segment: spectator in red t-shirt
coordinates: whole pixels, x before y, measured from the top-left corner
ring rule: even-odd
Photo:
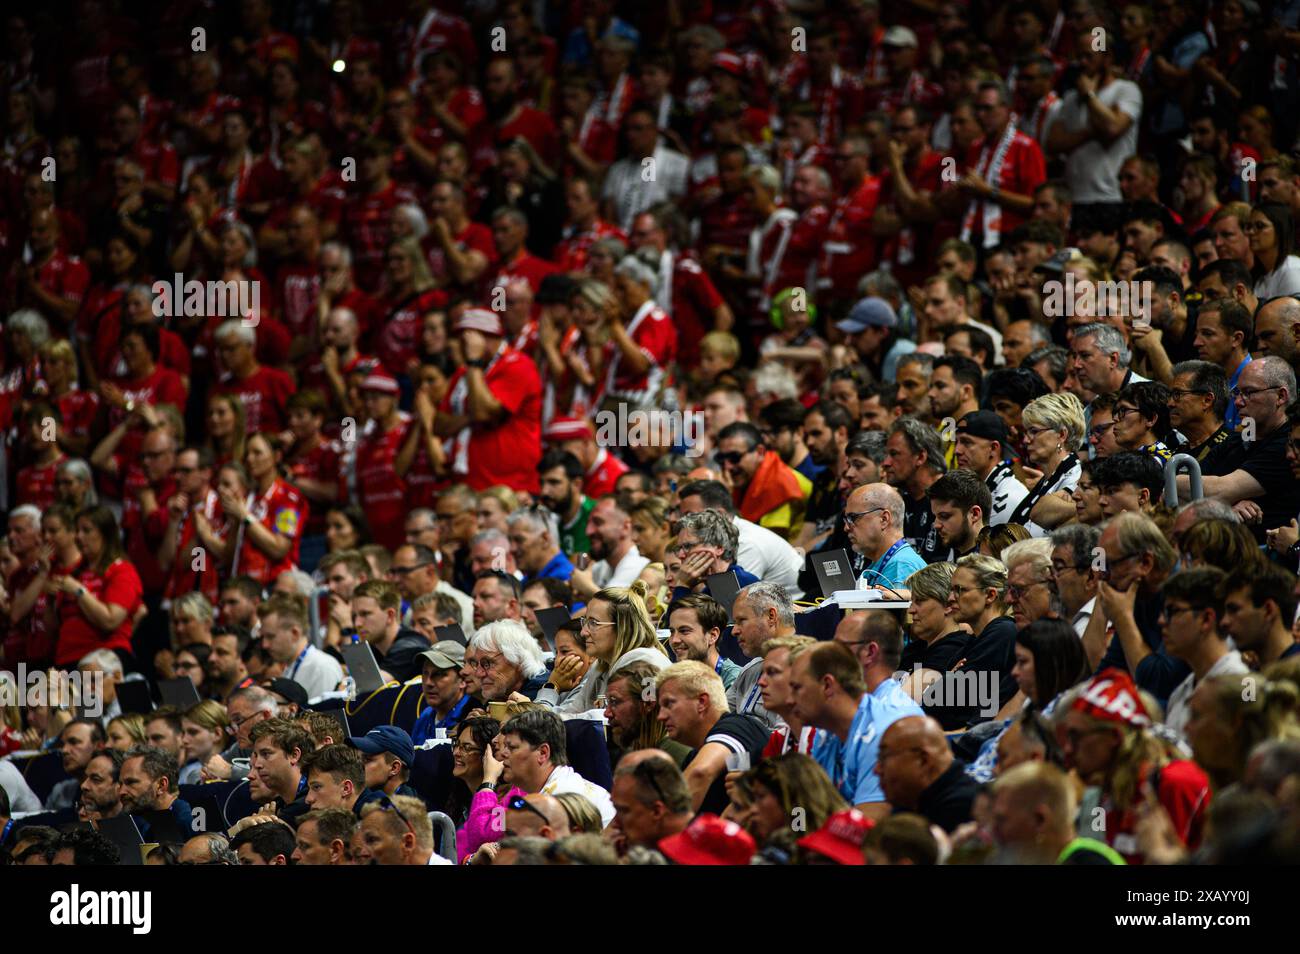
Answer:
[[[231,574],[247,576],[263,584],[273,583],[280,574],[295,568],[298,561],[300,541],[309,512],[309,505],[298,489],[279,476],[282,457],[282,446],[278,435],[266,432],[251,434],[246,444],[245,466],[250,482],[249,495],[246,499],[235,493],[221,492],[222,509],[237,529],[227,541],[226,557],[233,559]]]
[[[17,472],[15,500],[19,505],[30,504],[44,509],[56,500],[54,481],[58,467],[66,458],[60,449],[57,438],[62,426],[61,415],[57,408],[44,401],[38,401],[29,405],[21,420],[20,434],[24,451],[29,463]]]
[[[327,167],[327,158],[317,135],[304,135],[283,148],[283,165],[282,170],[284,195],[279,198],[258,233],[258,246],[263,255],[276,256],[284,253],[288,245],[287,216],[295,208],[305,205],[316,213],[320,237],[326,240],[333,239],[338,231],[345,197],[337,170]]]
[[[388,249],[385,290],[376,302],[376,314],[379,320],[373,340],[375,353],[388,373],[399,376],[410,376],[417,361],[417,352],[425,314],[446,305],[447,293],[436,287],[419,244],[413,237],[391,242]]]
[[[513,278],[521,278],[527,281],[535,296],[544,277],[557,271],[555,264],[531,254],[526,247],[529,230],[528,219],[523,212],[513,206],[505,206],[495,210],[492,216],[492,231],[499,259],[495,274],[490,283],[490,288],[503,287]]]
[[[572,453],[584,467],[583,494],[594,499],[613,493],[619,477],[629,470],[627,464],[610,454],[606,448],[597,444],[595,431],[590,421],[585,419],[556,418],[548,426],[543,436],[547,443],[562,451]]]
[[[343,448],[337,441],[326,439],[322,432],[328,405],[319,391],[309,389],[297,392],[289,400],[287,406],[289,430],[283,437],[289,449],[285,457],[285,465],[294,484],[311,505],[311,513],[304,528],[300,562],[304,570],[311,572],[326,549],[324,536],[326,510],[340,498],[340,458]]]
[[[217,349],[226,370],[213,389],[215,394],[235,395],[243,405],[247,433],[262,430],[278,431],[284,429],[286,404],[289,397],[296,389],[292,379],[284,371],[259,364],[255,352],[257,332],[242,319],[230,319],[219,327],[214,336]]]
[[[345,209],[343,234],[350,244],[354,257],[355,279],[361,288],[373,292],[378,286],[383,270],[385,253],[392,238],[392,213],[397,206],[418,201],[413,193],[393,180],[391,173],[393,146],[379,137],[370,137],[360,144],[357,155],[361,189],[355,190]]]
[[[47,342],[40,352],[47,397],[59,410],[62,420],[58,436],[60,446],[70,456],[83,456],[90,447],[91,430],[99,410],[99,397],[94,391],[77,388],[77,359],[71,343],[65,340]]]
[[[464,364],[450,379],[448,392],[440,404],[435,422],[436,434],[451,439],[448,449],[452,472],[476,491],[498,484],[536,494],[540,490],[536,466],[542,454],[540,437],[542,386],[535,362],[508,346],[499,313],[471,307],[456,320],[455,328],[460,338]]]
[[[466,292],[477,289],[482,278],[495,261],[496,251],[491,230],[481,223],[473,222],[468,215],[465,191],[460,184],[444,179],[435,184],[430,194],[430,232],[424,241],[430,269],[435,279]]]
[[[626,243],[626,237],[622,231],[599,216],[599,190],[591,179],[584,176],[576,176],[568,179],[565,188],[565,199],[568,214],[561,235],[561,241],[556,247],[554,256],[561,270],[567,272],[581,271],[585,268],[589,251],[593,241],[612,236]]]
[[[377,542],[391,550],[404,540],[404,518],[408,508],[406,483],[396,472],[396,458],[412,425],[411,415],[398,409],[399,384],[381,368],[367,375],[359,385],[368,421],[358,441],[354,465],[357,500],[369,520]]]
[[[77,518],[77,542],[84,559],[75,573],[51,577],[48,586],[55,597],[54,616],[59,626],[54,661],[60,667],[74,667],[82,657],[96,649],[110,649],[130,660],[131,634],[136,615],[142,607],[142,584],[135,567],[125,557],[117,523],[109,507],[101,505],[80,513]]]
[[[289,357],[291,361],[296,361],[308,352],[313,344],[319,312],[318,299],[321,288],[320,254],[322,248],[319,218],[310,205],[298,205],[285,218],[286,253],[275,274],[274,298],[281,320],[292,336]]]
[[[470,142],[471,162],[474,168],[482,170],[495,164],[497,147],[518,137],[524,138],[547,166],[554,168],[559,158],[559,145],[555,125],[550,116],[531,107],[521,105],[517,99],[517,73],[513,60],[498,58],[488,64],[485,71],[484,92],[488,120],[480,125]]]
[[[65,254],[60,248],[60,223],[54,211],[47,209],[34,214],[30,224],[28,243],[31,254],[30,261],[15,260],[5,283],[5,296],[10,310],[25,307],[32,308],[51,319],[53,326],[62,336],[68,333],[90,284],[91,275],[86,265],[78,257]]]

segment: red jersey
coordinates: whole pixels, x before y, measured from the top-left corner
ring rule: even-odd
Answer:
[[[554,263],[533,255],[522,248],[513,260],[507,263],[503,261],[498,263],[495,275],[489,283],[489,288],[504,287],[510,280],[521,279],[527,281],[534,294],[539,290],[543,278],[558,271],[557,267]]]
[[[75,579],[101,602],[125,608],[125,618],[115,629],[107,632],[90,622],[82,611],[75,594],[58,593],[56,605],[59,628],[54,659],[55,665],[73,667],[87,653],[100,648],[130,651],[135,612],[142,606],[142,587],[140,578],[131,561],[119,557],[100,574],[83,563]]]
[[[367,423],[357,446],[355,468],[358,502],[368,518],[376,541],[392,551],[405,541],[404,520],[408,508],[406,481],[396,474],[395,460],[414,422],[407,412],[399,412],[397,425],[382,433],[372,421]]]
[[[306,478],[314,481],[339,484],[340,462],[342,447],[337,441],[322,439],[317,442],[316,446],[304,453],[293,453],[286,461],[291,477],[295,480]],[[304,530],[304,535],[319,535],[325,533],[325,512],[327,507],[322,505],[313,509],[308,518]]]
[[[16,479],[16,489],[15,500],[18,505],[34,505],[43,510],[56,501],[56,495],[54,481],[58,467],[70,458],[59,452],[49,465],[41,466],[33,464],[19,470]]]
[[[304,525],[309,517],[309,504],[300,492],[289,483],[277,478],[265,493],[254,494],[249,507],[249,516],[274,534],[287,538],[291,545],[283,558],[274,560],[254,543],[246,528],[241,526],[237,531],[239,543],[232,575],[246,575],[264,584],[271,583],[279,574],[295,568],[299,554],[299,547]]]
[[[118,378],[127,375],[127,368],[120,349],[122,326],[120,309],[113,309],[93,329],[92,353],[101,378]],[[189,348],[178,334],[166,329],[159,329],[159,365],[176,372],[178,376],[187,377],[191,374],[191,354]]]
[[[321,284],[320,272],[315,266],[298,263],[284,263],[277,271],[274,289],[274,295],[282,321],[293,337],[309,337],[315,329],[317,322],[317,305]]]
[[[463,229],[453,237],[453,243],[458,251],[462,253],[470,249],[482,253],[489,263],[484,274],[490,274],[497,260],[497,253],[491,229],[482,223],[469,221]],[[431,273],[439,283],[465,291],[477,291],[477,287],[456,282],[451,273],[446,254],[431,232],[422,242]]]
[[[276,368],[259,366],[258,370],[244,379],[238,380],[229,372],[223,374],[214,389],[214,394],[233,394],[243,404],[246,421],[246,433],[250,435],[259,431],[279,432],[284,429],[286,422],[286,405],[289,398],[296,390],[293,380],[287,373]]]
[[[467,67],[473,67],[477,59],[477,49],[467,21],[437,8],[431,8],[417,26],[408,32],[408,37],[403,44],[403,68],[413,77],[419,75],[421,62],[426,55],[443,50],[450,50],[456,53]]]
[[[1194,851],[1200,843],[1212,794],[1208,777],[1196,763],[1190,760],[1177,760],[1167,764],[1154,774],[1153,781],[1158,800],[1167,812],[1179,839],[1190,850]],[[1118,813],[1105,799],[1105,841],[1123,856],[1129,864],[1142,863],[1143,857],[1138,853],[1135,833],[1137,814],[1133,809]]]
[[[583,271],[586,266],[591,246],[597,241],[609,237],[613,237],[626,244],[627,238],[624,232],[616,226],[597,217],[590,227],[580,232],[572,225],[566,226],[562,233],[562,239],[557,245],[553,253],[560,271],[567,272]]]
[[[166,503],[177,491],[176,481],[170,475],[152,486],[157,504],[156,509],[146,517],[137,496],[151,486],[140,466],[130,465],[127,469],[123,490],[122,528],[126,543],[126,552],[139,574],[144,591],[151,594],[160,594],[165,587],[168,574],[162,568],[157,555],[163,541],[168,522]]]
[[[526,106],[520,106],[518,115],[512,120],[501,126],[486,121],[478,127],[470,140],[471,148],[471,162],[474,169],[480,172],[495,165],[497,150],[517,137],[525,138],[547,165],[554,167],[560,158],[559,138],[554,122],[548,114]]]
[[[701,208],[699,214],[699,247],[722,246],[740,253],[747,249],[750,233],[759,223],[748,192],[730,196],[721,192]]]
[[[628,370],[616,345],[611,341],[606,346],[607,352],[604,397],[623,400],[632,405],[647,407],[655,400],[664,386],[668,366],[675,360],[677,351],[677,331],[671,318],[654,301],[646,301],[627,324],[626,332],[650,361],[650,366],[645,372],[638,374]]]
[[[1009,127],[1001,136],[983,138],[972,144],[967,153],[968,168],[1001,192],[1031,196],[1036,188],[1046,181],[1046,164],[1041,148],[1034,139]],[[1027,220],[1028,216],[986,200],[974,199],[968,205],[962,226],[962,239],[969,241],[973,235],[982,234],[982,244],[985,249],[997,245],[1003,236]]]
[[[54,659],[57,630],[51,631],[47,625],[46,612],[53,597],[42,590],[38,595],[29,613],[17,622],[8,625],[4,641],[4,662],[6,667],[11,669],[17,663],[26,661],[29,666],[49,663]],[[5,583],[11,598],[29,586],[37,576],[35,565],[17,568]],[[53,575],[65,575],[75,572],[76,566],[56,565],[53,569]]]
[[[216,534],[224,538],[225,518],[217,490],[210,488],[201,500],[192,502],[189,510],[176,529],[177,544],[164,591],[165,599],[172,600],[194,590],[202,592],[216,606],[219,589],[220,575],[216,560],[212,559],[204,552],[201,561],[197,560],[200,555],[194,551],[204,549],[195,529],[195,514],[200,511],[205,515]]]
[[[536,494],[540,489],[536,467],[541,457],[541,420],[542,386],[536,364],[530,358],[504,345],[485,370],[486,385],[507,413],[504,421],[492,427],[474,426],[463,429],[449,445],[453,473],[460,475],[472,489],[481,490],[499,484]],[[453,374],[441,408],[459,414],[467,413],[467,384],[464,379],[466,369],[462,366]]]
[[[424,317],[428,312],[444,307],[448,300],[447,294],[440,289],[433,288],[407,296],[400,301],[382,300],[378,303],[377,314],[382,315],[374,339],[374,349],[384,367],[393,375],[401,375],[407,373],[409,365],[416,359]]]
[[[90,285],[90,272],[80,258],[66,254],[56,249],[47,262],[37,269],[37,282],[46,292],[76,304],[79,308]],[[33,307],[44,314],[44,308],[38,303],[27,298],[20,277],[20,270],[29,267],[21,262],[15,262],[6,281],[6,296],[13,310],[24,306]],[[57,337],[66,337],[66,330],[58,327],[51,327]]]
[[[857,294],[857,285],[861,277],[875,268],[877,259],[876,241],[872,234],[872,222],[879,199],[881,183],[879,178],[868,174],[858,186],[835,203],[827,229],[819,270],[819,287],[827,290],[831,299],[855,299]]]
[[[336,173],[328,171],[315,183],[306,195],[288,195],[281,198],[276,202],[265,223],[265,227],[283,231],[289,213],[295,206],[306,205],[315,212],[322,226],[329,222],[337,228],[341,221],[346,197]]]
[[[815,84],[809,75],[799,84],[796,95],[799,101],[811,103],[817,111],[819,140],[826,143],[836,142],[841,138],[843,130],[857,121],[865,111],[864,92],[860,84],[849,74],[836,65],[832,69],[829,81],[824,84]]]
[[[698,346],[702,337],[713,328],[717,309],[723,304],[723,298],[699,263],[687,255],[681,254],[674,257],[672,268],[672,312],[677,327],[679,359],[684,366],[693,367],[698,363]]]
[[[171,404],[183,412],[186,405],[187,393],[178,373],[160,365],[155,367],[153,373],[142,379],[117,378],[112,381],[123,393],[127,401],[136,404]],[[115,455],[119,462],[119,473],[125,472],[127,463],[136,461],[145,431],[133,427],[124,437]],[[108,426],[110,430],[117,427],[127,416],[127,412],[122,408],[115,407],[109,410]]]
[[[583,494],[594,499],[614,492],[618,478],[630,470],[629,466],[602,447],[598,451],[595,461],[584,478]]]
[[[347,202],[343,217],[343,235],[349,242],[354,253],[354,273],[357,284],[362,288],[372,292],[376,289],[385,266],[385,253],[392,240],[391,221],[393,209],[402,204],[418,204],[416,197],[409,189],[392,181],[379,192],[359,195]]]
[[[64,434],[76,438],[89,437],[100,406],[100,400],[97,394],[91,391],[84,391],[74,388],[56,400],[62,419],[62,430]]]

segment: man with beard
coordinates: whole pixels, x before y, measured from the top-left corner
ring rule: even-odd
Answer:
[[[181,832],[193,831],[190,805],[178,796],[178,770],[176,759],[159,749],[149,746],[136,746],[127,751],[119,773],[119,796],[123,811],[133,815],[154,811],[170,811]],[[150,827],[144,819],[136,818],[148,842]]]
[[[935,562],[942,548],[933,529],[933,515],[927,497],[928,489],[946,470],[941,441],[936,431],[914,418],[902,417],[891,427],[886,443],[886,456],[883,468],[885,479],[904,496],[907,514],[901,530],[926,562]]]
[[[538,466],[540,485],[539,501],[557,515],[560,525],[560,548],[570,557],[590,552],[591,544],[586,531],[587,522],[597,501],[585,495],[583,467],[577,457],[568,451],[556,448],[546,452]]]
[[[510,59],[503,57],[493,60],[486,66],[483,92],[489,121],[478,125],[470,139],[471,160],[476,169],[484,169],[494,165],[497,147],[518,138],[524,138],[545,164],[554,168],[559,158],[559,140],[554,122],[546,113],[519,103],[516,96],[517,78],[515,63]]]
[[[598,561],[585,570],[575,569],[570,580],[576,595],[586,600],[602,588],[630,586],[650,561],[640,554],[633,541],[631,519],[614,497],[603,497],[593,509],[586,527],[591,546],[590,553],[592,558]]]
[[[979,409],[980,392],[983,375],[979,364],[973,359],[956,355],[947,355],[935,361],[928,388],[931,420],[935,421],[945,445],[944,459],[949,468],[955,466],[956,437],[955,423],[964,416]]]
[[[964,415],[957,423],[955,460],[958,468],[972,472],[986,482],[991,494],[991,509],[986,511],[984,522],[993,527],[1005,523],[1029,491],[1015,476],[1013,469],[1004,459],[1009,443],[1005,425],[1001,417],[993,411],[980,410]]]
[[[561,450],[571,453],[583,467],[583,490],[594,499],[614,492],[619,477],[628,472],[629,466],[597,442],[596,433],[590,421],[567,418],[557,418],[551,422],[543,434],[543,440]]]
[[[900,415],[925,419],[931,409],[928,397],[929,380],[935,358],[931,355],[919,352],[912,352],[901,357],[898,362],[896,372],[896,407]]]
[[[717,649],[717,643],[728,624],[728,612],[715,599],[702,594],[691,594],[672,601],[668,608],[669,644],[677,660],[695,660],[710,666],[721,678],[725,688],[730,689],[742,668],[732,661],[721,657]]]
[[[929,487],[927,494],[934,519],[934,527],[941,545],[948,548],[948,552],[942,559],[947,562],[952,562],[976,550],[978,536],[985,525],[985,515],[991,511],[992,495],[986,483],[969,470],[954,470],[939,478]]]
[[[762,409],[759,415],[759,429],[764,445],[775,451],[788,467],[801,473],[814,483],[826,468],[813,459],[803,439],[802,430],[808,411],[801,402],[793,398],[785,398],[773,402]]]
[[[93,719],[79,718],[68,723],[59,735],[59,746],[64,772],[70,777],[55,785],[46,798],[44,806],[48,812],[75,807],[80,795],[80,787],[86,769],[93,756],[103,749],[106,743],[106,736],[101,725]]]
[[[813,488],[808,500],[804,528],[800,538],[800,545],[810,549],[824,541],[839,522],[842,500],[839,489],[841,466],[850,435],[856,428],[850,415],[841,404],[830,400],[821,400],[809,410],[803,420],[803,441],[813,462],[819,467],[820,472],[813,480]]]
[[[124,753],[115,749],[104,749],[94,754],[86,766],[80,788],[80,814],[86,821],[119,816],[123,811],[118,788],[121,768],[125,759]]]

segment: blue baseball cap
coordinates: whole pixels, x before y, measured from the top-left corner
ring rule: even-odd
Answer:
[[[411,766],[415,758],[412,737],[404,730],[391,724],[373,728],[364,737],[352,737],[348,740],[350,745],[367,755],[390,753],[399,759],[407,766]]]
[[[850,311],[846,318],[836,323],[838,329],[847,334],[856,334],[870,327],[897,328],[898,318],[892,306],[883,298],[871,296],[859,300]]]

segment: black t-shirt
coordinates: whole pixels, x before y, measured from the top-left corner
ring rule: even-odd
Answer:
[[[375,654],[380,667],[402,682],[421,675],[422,669],[422,661],[417,655],[429,649],[432,645],[428,639],[420,633],[412,629],[400,628],[396,637],[385,655]]]
[[[971,806],[980,785],[965,772],[966,764],[955,758],[949,768],[921,793],[918,799],[917,811],[932,823],[938,825],[949,832],[971,819]]]
[[[1196,445],[1187,445],[1182,451],[1196,458],[1200,464],[1203,475],[1222,476],[1225,472],[1220,470],[1223,448],[1232,434],[1225,426],[1221,426],[1203,442]]]
[[[965,705],[957,704],[961,701],[955,692],[945,692],[941,699],[944,704],[930,707],[923,706],[928,714],[940,722],[944,729],[949,731],[963,729],[973,722],[987,721],[1019,691],[1012,673],[1015,661],[1015,648],[1016,627],[1011,617],[1001,617],[989,623],[979,635],[971,639],[948,671],[959,673],[990,671],[996,673],[997,696],[992,713],[966,693]]]
[[[1286,456],[1289,428],[1284,425],[1248,444],[1243,441],[1240,432],[1231,435],[1213,454],[1213,459],[1216,475],[1225,475],[1239,469],[1251,475],[1264,489],[1264,493],[1252,499],[1263,509],[1263,520],[1257,524],[1249,525],[1258,540],[1263,544],[1265,531],[1286,525],[1300,510],[1300,483],[1293,477]]]
[[[911,640],[903,651],[900,659],[899,670],[911,674],[918,663],[922,668],[942,672],[948,671],[963,656],[974,637],[969,633],[959,630],[932,643],[917,639]]]
[[[949,549],[940,543],[937,532],[934,527],[934,518],[928,497],[923,496],[918,500],[914,500],[904,491],[900,490],[905,502],[904,535],[922,558],[928,563],[933,563],[945,557]]]
[[[726,713],[718,720],[706,736],[705,744],[718,742],[734,753],[749,752],[751,766],[757,764],[771,735],[770,729],[758,718],[748,714]],[[731,801],[726,791],[724,770],[717,775],[710,787],[699,811],[721,815]],[[698,753],[698,749],[693,751],[681,766],[684,771]]]

